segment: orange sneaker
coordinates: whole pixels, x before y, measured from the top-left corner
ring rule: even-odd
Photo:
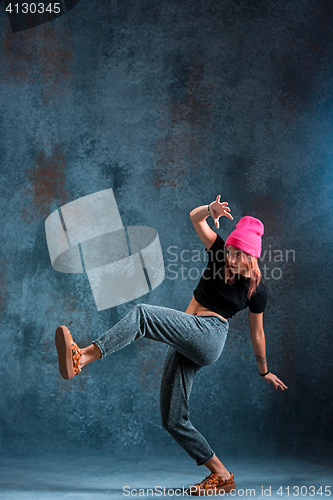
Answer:
[[[203,496],[207,495],[209,496],[218,494],[222,490],[226,493],[232,490],[236,490],[236,486],[234,480],[234,476],[232,472],[229,479],[224,480],[216,473],[212,472],[210,475],[205,478],[202,482],[190,487],[190,494],[192,495]]]
[[[61,326],[56,329],[55,338],[55,342],[58,354],[59,370],[62,377],[67,380],[73,378],[77,374],[81,372],[81,370],[79,367],[79,361],[82,355],[82,351],[79,347],[73,340],[69,330],[66,326]]]

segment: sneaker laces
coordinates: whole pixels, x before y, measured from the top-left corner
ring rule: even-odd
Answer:
[[[208,476],[200,483],[198,483],[198,486],[204,486],[211,482],[212,481],[214,481],[219,477],[217,473],[213,472]]]
[[[75,375],[81,372],[81,368],[79,366],[79,362],[82,355],[82,352],[78,345],[73,341],[71,334],[70,335],[71,345],[74,374]]]
[[[215,472],[212,472],[210,475],[205,478],[202,482],[197,484],[196,486],[200,486],[198,487],[201,488],[205,489],[205,486],[214,486],[214,484],[217,484],[221,482],[221,481],[227,485],[228,484],[233,481],[233,477],[231,473],[230,478],[229,478],[225,480]]]

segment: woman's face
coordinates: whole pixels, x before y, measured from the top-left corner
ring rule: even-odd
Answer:
[[[229,244],[226,248],[227,266],[231,269],[233,273],[242,275],[246,277],[250,276],[250,269],[246,253],[241,250],[234,247]]]

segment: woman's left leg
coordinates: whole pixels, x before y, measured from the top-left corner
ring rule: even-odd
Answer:
[[[202,465],[207,461],[214,456],[214,452],[205,439],[194,427],[189,418],[190,411],[188,403],[192,387],[194,377],[198,370],[202,367],[175,350],[173,347],[169,346],[165,358],[161,383],[160,402],[162,425],[181,447],[196,461],[197,465]]]
[[[161,384],[160,403],[162,422],[163,426],[181,447],[196,461],[197,465],[205,465],[212,473],[203,481],[191,487],[190,491],[192,495],[213,494],[223,489],[226,492],[236,489],[233,474],[229,472],[218,458],[206,440],[193,425],[189,418],[189,399],[192,387],[194,376],[201,367],[169,346],[166,355],[164,364]]]
[[[229,473],[217,457],[215,453],[206,440],[194,427],[189,418],[190,413],[189,406],[189,399],[192,388],[194,376],[202,367],[179,353],[173,348],[169,346],[165,358],[161,383],[160,402],[162,425],[181,447],[185,449],[190,456],[196,461],[197,465],[205,465],[211,472],[215,472],[225,479],[229,478]]]

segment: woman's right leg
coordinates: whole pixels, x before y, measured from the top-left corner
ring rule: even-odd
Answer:
[[[86,347],[81,349],[82,354],[81,358],[79,362],[79,367],[82,368],[89,363],[96,360],[101,358],[102,354],[100,348],[94,343],[93,343]]]
[[[218,359],[223,349],[228,330],[228,322],[220,319],[216,316],[210,315],[197,316],[173,309],[164,307],[146,304],[138,304],[131,309],[128,314],[109,330],[92,342],[100,349],[102,358],[143,337],[168,344],[185,356],[201,366],[212,364]]]

